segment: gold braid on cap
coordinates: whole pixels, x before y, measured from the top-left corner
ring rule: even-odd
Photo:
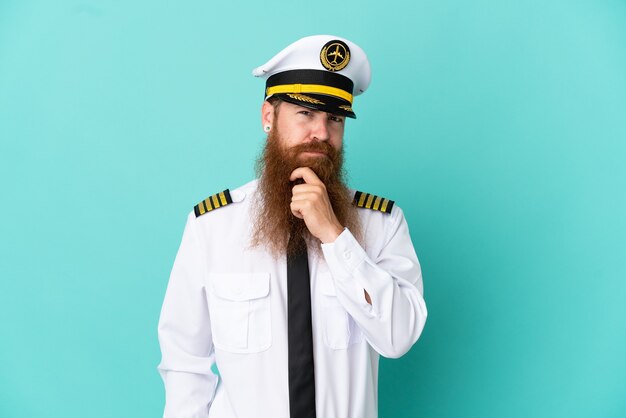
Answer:
[[[297,94],[287,93],[287,96],[297,100],[313,104],[323,105],[326,103],[321,102],[321,101],[311,97],[301,94]]]

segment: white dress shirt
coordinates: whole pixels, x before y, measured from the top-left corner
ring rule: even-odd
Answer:
[[[158,329],[163,361],[157,367],[165,384],[166,395],[165,418],[289,418],[286,257],[275,259],[262,248],[250,248],[250,239],[254,217],[251,210],[257,188],[257,180],[231,191],[233,203],[198,217],[190,213],[171,274],[162,309]],[[358,209],[363,233],[362,247],[347,228],[333,243],[321,244],[321,250],[309,249],[317,417],[322,418],[377,418],[377,388],[379,355],[395,358],[404,355],[420,336],[427,317],[420,266],[411,241],[407,224],[400,208],[395,204],[390,214],[368,209]],[[371,306],[364,298],[364,289],[371,296]],[[214,363],[219,370],[219,376],[211,370]]]

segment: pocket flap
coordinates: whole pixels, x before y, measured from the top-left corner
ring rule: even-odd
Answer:
[[[230,274],[223,274],[216,273],[208,275],[213,290],[216,295],[221,298],[233,301],[242,301],[255,299],[264,297],[269,294],[270,277],[270,273],[252,273]]]

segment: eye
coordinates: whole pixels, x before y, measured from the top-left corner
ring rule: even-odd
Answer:
[[[344,118],[340,116],[333,115],[329,115],[329,117],[328,119],[334,122],[341,123],[345,122],[344,121]]]
[[[312,115],[311,114],[311,112],[307,110],[302,110],[297,112],[299,113],[297,114],[302,114],[306,116]]]

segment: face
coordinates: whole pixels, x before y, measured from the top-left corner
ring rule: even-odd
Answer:
[[[263,125],[268,125],[280,132],[280,139],[284,148],[291,148],[298,145],[315,142],[325,142],[336,150],[340,150],[342,145],[345,121],[345,117],[331,114],[282,101],[278,112],[274,112],[274,108],[269,102],[264,102],[262,112]],[[324,152],[303,151],[299,156],[303,161],[310,158],[316,159],[325,157]]]

